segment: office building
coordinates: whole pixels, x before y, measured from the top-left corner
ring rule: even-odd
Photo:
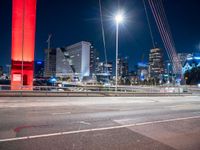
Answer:
[[[117,73],[118,71],[118,76],[121,77],[123,77],[128,76],[129,70],[128,65],[128,61],[125,57],[125,60],[124,58],[120,58],[119,60],[118,58],[118,69]]]
[[[92,46],[90,42],[81,41],[81,42],[62,48],[50,49],[51,50],[46,49],[45,52],[45,69],[44,73],[45,77],[49,77],[53,76],[60,77],[70,77],[71,79],[76,78],[79,80],[83,80],[83,77],[87,77],[95,73],[96,69],[96,66],[98,62],[98,54],[96,49]]]
[[[96,69],[96,77],[98,82],[107,83],[109,83],[112,78],[113,70],[113,63],[111,62],[106,62],[108,63],[103,62],[99,62]]]
[[[44,77],[44,61],[35,61],[34,66],[34,76],[35,78],[39,78]]]
[[[156,78],[160,78],[158,77],[164,73],[163,55],[162,50],[159,48],[155,48],[150,50],[149,59],[149,77]]]
[[[45,53],[44,66],[44,77],[51,77],[56,75],[56,59],[57,49],[53,48],[49,49],[45,49]]]
[[[178,57],[182,66],[184,66],[185,63],[189,55],[192,55],[189,53],[178,53]]]
[[[98,51],[94,48],[95,47],[91,45],[90,50],[90,76],[97,74],[96,73],[96,69],[98,65],[99,61],[99,56]]]
[[[195,53],[188,55],[185,63],[183,66],[182,70],[183,74],[187,71],[189,71],[193,68],[198,67],[200,67],[200,53]]]
[[[91,43],[83,41],[80,42],[72,45],[71,45],[65,48],[57,48],[56,57],[56,76],[59,77],[65,77],[67,76],[76,77],[80,80],[84,79],[82,78],[84,77],[88,77],[90,74],[90,55]]]
[[[112,76],[113,72],[113,63],[111,62],[107,62],[107,64],[104,62],[99,62],[97,66],[97,72],[96,70],[97,73],[95,74],[106,74],[110,76]]]
[[[145,62],[138,62],[136,66],[137,72],[137,76],[140,81],[143,81],[148,79],[148,64]]]
[[[111,77],[113,74],[113,63],[111,62],[107,62],[107,65],[105,62],[104,65],[105,70]]]

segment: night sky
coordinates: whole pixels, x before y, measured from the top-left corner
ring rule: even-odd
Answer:
[[[83,40],[92,42],[93,44],[98,50],[100,54],[100,59],[104,61],[104,53],[102,40],[100,20],[98,0],[37,0],[37,17],[36,36],[35,59],[38,60],[42,60],[44,56],[44,50],[47,46],[46,40],[48,39],[48,34],[52,34],[52,47],[64,47]],[[125,11],[126,19],[124,24],[120,25],[119,42],[120,46],[119,53],[120,57],[128,57],[130,66],[130,70],[134,69],[134,65],[144,57],[144,61],[148,61],[148,56],[149,50],[152,46],[151,40],[144,10],[142,0],[102,0],[103,17],[104,21],[106,38],[108,61],[115,61],[115,25],[112,18],[117,10],[118,6]],[[200,0],[164,0],[164,5],[175,43],[176,48],[178,52],[198,52],[200,48]],[[10,64],[11,46],[11,26],[12,0],[0,0],[0,65]],[[150,10],[148,9],[154,37],[159,47],[163,48],[163,45],[153,17]]]

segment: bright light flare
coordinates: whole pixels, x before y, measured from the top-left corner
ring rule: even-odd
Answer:
[[[122,23],[124,19],[123,15],[120,13],[118,13],[115,17],[116,22],[118,23]]]

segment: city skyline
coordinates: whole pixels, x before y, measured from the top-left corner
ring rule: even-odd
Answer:
[[[43,150],[49,149],[58,150],[139,150],[152,150],[156,149],[163,150],[199,150],[200,146],[200,95],[200,21],[199,17],[200,11],[200,0],[93,0],[0,0],[0,114],[0,149]]]
[[[57,2],[49,1],[44,1],[37,1],[37,14],[36,37],[35,60],[42,59],[44,58],[44,49],[47,48],[47,42],[48,34],[52,34],[52,48],[60,47],[64,47],[78,42],[83,40],[92,42],[99,52],[101,60],[104,60],[103,46],[101,32],[99,8],[98,1],[89,0],[86,2],[74,1],[69,4],[63,0]],[[137,62],[142,60],[142,56],[144,55],[144,60],[148,61],[148,55],[150,50],[153,46],[152,45],[142,1],[136,0],[132,1],[127,0],[123,1],[119,1],[121,7],[126,12],[127,20],[120,29],[119,57],[124,57],[129,56],[129,62],[131,70]],[[195,0],[191,2],[184,0],[180,3],[178,2],[164,1],[165,10],[166,12],[176,46],[177,52],[184,52],[191,53],[197,51],[199,48],[199,38],[198,36],[200,32],[199,25],[200,27],[200,20],[198,20],[198,6],[199,2]],[[6,64],[10,64],[11,38],[11,0],[7,1],[3,1],[0,9],[1,13],[0,18],[2,25],[0,30],[2,34],[0,36],[0,50],[1,54],[0,64],[5,67]],[[112,18],[117,9],[118,1],[108,2],[110,1],[102,1],[102,6],[105,29],[108,60],[114,60],[115,46],[115,28]],[[163,45],[153,17],[149,8],[148,9],[149,14],[154,36],[158,46],[159,47],[163,48]]]

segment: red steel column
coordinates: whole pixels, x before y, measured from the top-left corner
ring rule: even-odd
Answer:
[[[14,90],[32,90],[33,83],[34,61],[35,38],[36,14],[36,0],[12,0],[12,53],[11,57],[12,61],[11,76],[11,89]]]

